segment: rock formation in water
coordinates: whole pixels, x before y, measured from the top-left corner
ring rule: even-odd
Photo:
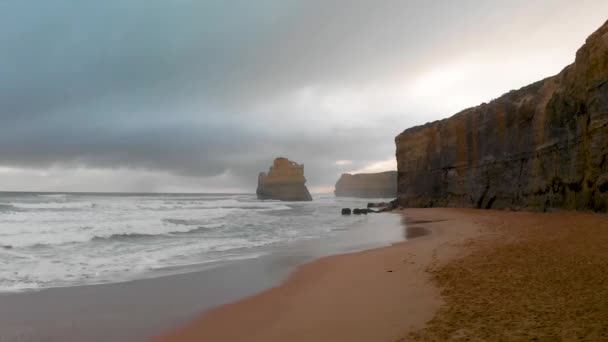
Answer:
[[[304,166],[291,161],[285,158],[279,157],[274,160],[273,166],[271,166],[268,173],[260,172],[258,179],[258,187],[256,192],[259,199],[272,199],[286,201],[311,201],[312,197],[305,185],[306,180],[304,176]]]
[[[585,44],[577,52],[575,62],[557,75],[508,93],[489,103],[465,110],[450,118],[407,129],[396,137],[398,172],[398,201],[401,206],[431,207],[436,206],[546,210],[550,208],[608,211],[608,22],[587,39]]]
[[[359,174],[350,174],[346,173],[341,175],[340,179],[336,182],[334,194],[338,197],[349,197],[372,198],[395,198],[397,191],[397,171],[389,171],[388,172]]]

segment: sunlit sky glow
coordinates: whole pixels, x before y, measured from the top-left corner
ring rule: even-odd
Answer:
[[[341,172],[378,172],[395,168],[394,137],[408,127],[451,116],[457,112],[556,73],[574,60],[575,53],[587,36],[608,19],[607,0],[422,1],[320,0],[300,1],[196,1],[192,0],[24,1],[0,1],[0,190],[55,191],[199,192],[254,192],[258,173],[267,169],[275,156],[285,156],[304,164],[310,190],[321,192],[331,191]]]

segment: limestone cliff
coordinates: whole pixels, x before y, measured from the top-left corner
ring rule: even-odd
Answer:
[[[450,118],[407,129],[396,138],[398,170],[398,204],[405,206],[448,206],[490,208],[517,208],[533,210],[545,210],[549,208],[588,209],[603,212],[608,211],[608,22],[587,39],[586,43],[577,52],[575,62],[557,75],[508,93],[489,103],[465,110]]]
[[[256,192],[259,199],[273,199],[285,201],[311,201],[312,197],[305,185],[306,180],[304,176],[304,166],[291,161],[285,158],[279,157],[274,160],[273,166],[271,166],[268,173],[260,172],[258,179],[258,187]]]
[[[341,175],[340,179],[336,182],[334,194],[338,197],[349,197],[372,198],[395,198],[397,191],[397,171],[389,171],[388,172],[359,174],[350,174],[346,173]]]

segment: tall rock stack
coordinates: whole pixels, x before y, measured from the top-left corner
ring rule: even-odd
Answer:
[[[395,198],[397,191],[397,171],[386,171],[388,172],[373,173],[351,174],[346,173],[341,175],[335,186],[335,196],[340,197],[378,198]]]
[[[551,208],[608,211],[608,22],[587,39],[586,43],[577,52],[575,62],[557,75],[508,93],[489,103],[465,110],[450,118],[407,129],[396,138],[398,170],[398,199],[400,205],[422,207],[442,206],[544,210]]]
[[[312,197],[305,185],[306,180],[304,176],[304,166],[289,160],[286,158],[279,157],[274,160],[273,166],[271,166],[268,173],[260,172],[258,179],[258,187],[256,192],[259,199],[272,199],[286,201],[311,201]]]

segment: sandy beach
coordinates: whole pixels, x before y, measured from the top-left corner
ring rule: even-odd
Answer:
[[[441,209],[412,209],[406,211],[404,216],[408,223],[409,231],[421,233],[428,230],[428,234],[406,242],[387,247],[367,251],[324,258],[302,266],[282,285],[247,299],[215,309],[184,327],[159,338],[158,341],[393,341],[423,327],[444,303],[438,290],[426,270],[431,266],[444,263],[462,254],[464,250],[461,246],[464,242],[481,234],[484,227],[475,223],[475,218],[484,215],[482,211]]]
[[[401,339],[432,341],[450,340],[551,341],[608,341],[608,230],[608,215],[576,212],[534,213],[489,211],[483,214],[482,222],[492,234],[469,242],[469,254],[431,270],[434,281],[441,289],[445,303],[426,329]]]
[[[430,234],[388,247],[356,253],[324,258],[302,266],[282,285],[241,301],[214,309],[183,327],[160,337],[156,341],[370,341],[528,339],[583,338],[587,340],[601,340],[606,337],[608,316],[608,291],[606,275],[608,252],[604,249],[608,241],[608,220],[605,215],[572,212],[536,213],[458,209],[409,209],[402,212],[412,231],[428,230]]]
[[[429,209],[408,209],[394,213],[371,215],[365,225],[333,240],[303,244],[269,256],[206,270],[120,283],[47,289],[43,291],[0,295],[0,341],[138,341],[152,338],[157,341],[374,341],[501,340],[569,340],[604,341],[608,336],[608,258],[608,216],[599,214],[575,212],[536,213],[486,210],[433,208]]]

